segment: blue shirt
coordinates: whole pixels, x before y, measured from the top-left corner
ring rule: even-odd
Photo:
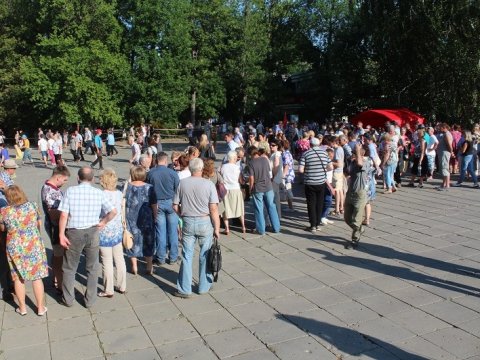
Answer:
[[[430,143],[430,136],[426,131],[424,134],[424,139],[428,145],[429,141]]]
[[[103,191],[94,187],[89,182],[81,182],[78,186],[74,186],[67,189],[64,197],[58,207],[59,211],[68,213],[68,219],[66,228],[84,229],[98,225],[102,213],[106,214],[113,210],[114,206]]]
[[[0,173],[0,180],[2,180],[5,184],[8,187],[14,185],[14,183],[10,176],[6,172],[2,171]]]
[[[102,140],[100,135],[96,135],[94,139],[95,145],[98,149],[101,149],[103,145]]]
[[[0,156],[0,160],[2,157],[5,161],[6,160],[10,158],[9,156],[9,153],[7,149],[5,147],[1,152]]]
[[[115,143],[114,135],[112,134],[108,134],[107,137],[107,144],[110,145],[114,145]]]
[[[370,158],[375,161],[375,157],[376,158],[378,157],[377,148],[374,143],[370,143],[369,145],[368,143],[368,147],[370,151]]]
[[[0,191],[0,209],[8,205],[8,203],[2,191]],[[2,265],[3,267],[3,264]]]
[[[153,185],[155,194],[158,201],[162,200],[173,199],[177,190],[180,181],[177,172],[165,166],[157,166],[149,171],[147,179],[147,182]]]

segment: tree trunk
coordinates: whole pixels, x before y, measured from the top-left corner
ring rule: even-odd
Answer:
[[[190,117],[190,121],[195,128],[196,124],[196,92],[197,91],[193,90],[191,96],[191,100]]]

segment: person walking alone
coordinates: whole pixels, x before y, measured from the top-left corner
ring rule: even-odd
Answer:
[[[102,131],[101,129],[97,129],[96,134],[94,140],[94,147],[96,151],[96,158],[92,164],[90,165],[93,169],[98,162],[99,165],[99,169],[103,171],[103,160],[102,156],[103,146],[102,138],[101,137]]]

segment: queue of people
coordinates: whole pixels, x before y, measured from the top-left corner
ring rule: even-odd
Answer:
[[[198,294],[208,293],[214,279],[206,266],[207,255],[214,238],[219,239],[221,222],[224,226],[223,236],[234,232],[233,219],[238,219],[240,233],[252,232],[261,235],[281,232],[282,213],[293,210],[293,183],[300,181],[304,187],[309,225],[305,230],[314,234],[333,223],[333,219],[343,219],[352,230],[351,238],[346,241],[345,248],[356,248],[370,221],[378,183],[383,183],[384,195],[394,194],[402,186],[401,177],[410,173],[409,186],[422,188],[438,169],[443,183],[437,190],[446,191],[450,188],[450,173],[458,167],[460,175],[455,186],[461,186],[469,173],[474,187],[478,187],[476,172],[478,128],[472,132],[464,129],[457,141],[446,124],[439,124],[436,128],[419,126],[414,130],[389,124],[380,132],[371,128],[340,126],[335,132],[306,130],[288,139],[280,124],[274,129],[266,129],[267,135],[256,131],[224,133],[227,152],[219,167],[215,167],[215,145],[203,134],[197,144],[190,146],[182,152],[173,151],[170,157],[162,151],[159,135],[147,141],[142,134],[130,135],[128,140],[132,153],[129,181],[118,191],[118,176],[112,168],[103,169],[101,133],[85,135],[81,143],[97,157],[92,165],[80,167],[77,175],[79,184],[62,191],[70,176],[70,171],[56,155],[53,140],[51,157],[48,135],[39,134],[39,155],[46,165],[54,159],[56,166],[41,190],[44,226],[52,244],[52,283],[63,305],[73,307],[75,278],[81,254],[85,253],[87,282],[84,305],[91,308],[98,297],[107,299],[127,291],[127,270],[133,274],[154,275],[154,266],[180,264],[175,296],[188,299],[192,293],[192,262],[196,242],[200,246]],[[42,316],[48,311],[43,301],[43,279],[49,275],[45,247],[40,236],[40,215],[37,207],[13,181],[12,177],[18,167],[13,159],[2,158],[4,171],[0,172],[0,230],[7,234],[2,244],[6,258],[0,260],[9,264],[10,274],[1,273],[2,289],[13,286],[19,304],[16,312],[23,316],[27,313],[25,302],[25,280],[32,281],[38,316]],[[250,198],[256,225],[250,229],[245,220],[245,204]],[[133,236],[133,247],[124,250],[122,243],[123,233],[122,222]],[[93,167],[98,162],[102,171],[99,177],[101,189],[93,186],[94,174]],[[74,140],[71,150],[76,162],[84,156]],[[100,259],[102,266],[103,290],[97,288]],[[117,150],[107,138],[108,155],[112,155]],[[146,265],[142,270],[138,259],[143,259]],[[72,133],[73,139],[79,139],[78,133]],[[294,159],[299,160],[296,173]],[[458,164],[452,164],[452,158],[457,159]],[[8,291],[1,294],[7,299]],[[282,210],[282,202],[288,206]]]

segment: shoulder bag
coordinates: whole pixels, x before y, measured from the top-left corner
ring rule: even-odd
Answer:
[[[133,234],[127,229],[126,218],[126,192],[128,185],[126,184],[124,188],[122,202],[122,216],[121,216],[123,231],[123,238],[122,242],[125,249],[129,250],[133,248],[134,241],[133,238]]]

